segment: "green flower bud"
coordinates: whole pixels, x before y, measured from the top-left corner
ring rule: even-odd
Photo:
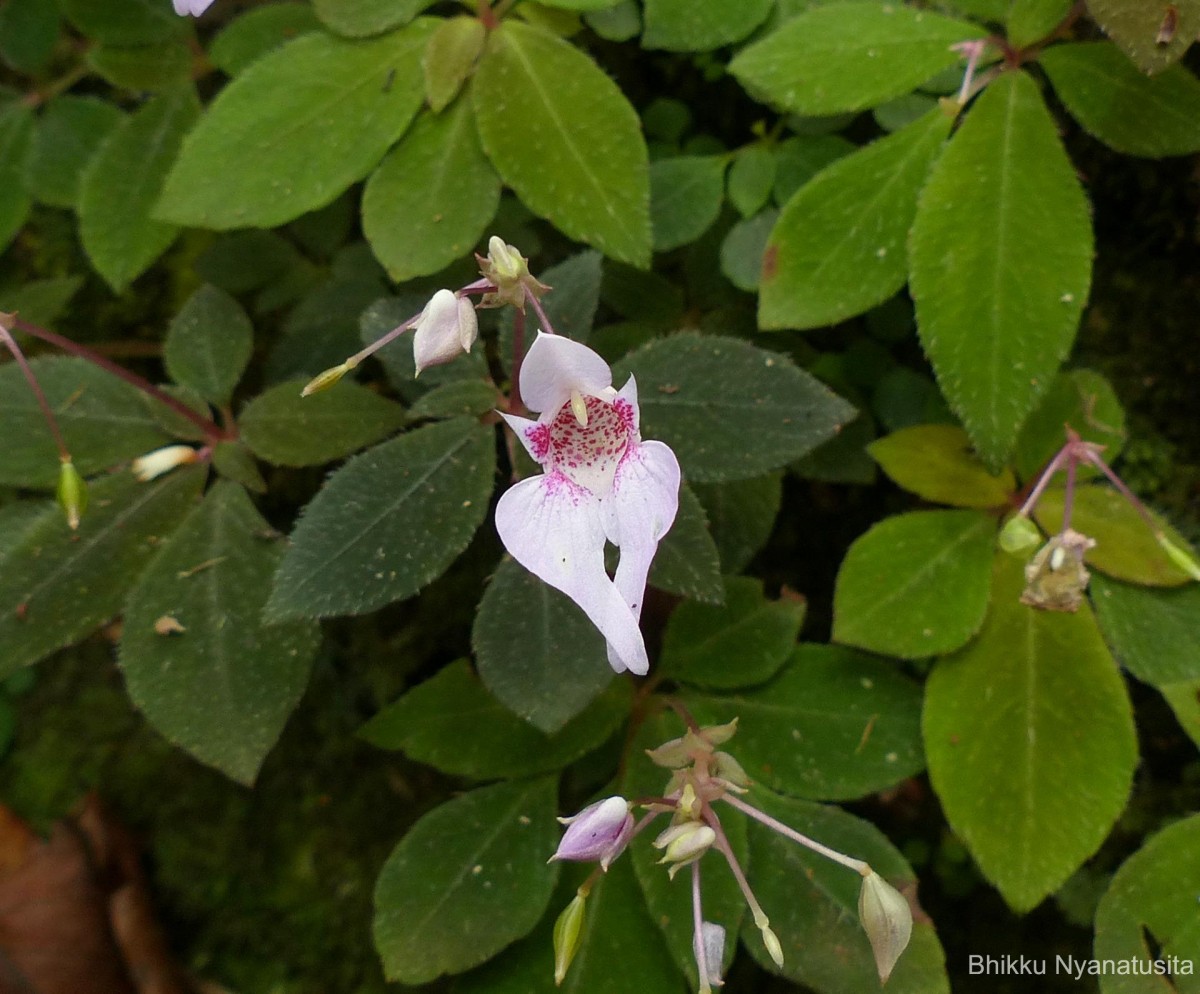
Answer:
[[[864,877],[859,899],[859,918],[871,945],[881,983],[886,982],[900,956],[909,943],[912,927],[912,915],[907,899],[871,869]]]
[[[69,527],[73,530],[77,529],[81,518],[86,510],[88,502],[88,494],[86,482],[68,457],[61,462],[60,473],[56,494],[58,503],[65,513]]]
[[[1011,554],[1022,554],[1035,547],[1042,541],[1041,533],[1037,526],[1028,518],[1023,515],[1018,514],[1009,519],[1000,531],[998,538],[999,547],[1004,551]]]
[[[581,943],[582,928],[585,916],[585,896],[578,893],[560,914],[553,929],[553,940],[555,963],[554,977],[556,986],[561,985]]]
[[[1200,565],[1186,549],[1180,547],[1171,541],[1165,534],[1159,533],[1156,537],[1159,544],[1172,562],[1194,580],[1200,581]]]
[[[308,382],[301,392],[301,397],[306,397],[333,387],[349,372],[355,367],[354,366],[348,361],[327,369]]]

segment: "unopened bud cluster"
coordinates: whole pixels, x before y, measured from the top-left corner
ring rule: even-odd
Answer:
[[[647,752],[653,763],[672,771],[663,795],[632,803],[616,795],[591,804],[573,817],[560,819],[568,827],[552,859],[597,862],[598,867],[559,916],[554,929],[555,981],[560,985],[580,945],[588,895],[599,878],[639,832],[662,815],[669,815],[669,823],[653,842],[671,879],[685,866],[690,869],[693,897],[693,944],[700,994],[708,994],[723,983],[721,972],[726,940],[725,928],[704,919],[700,898],[700,861],[711,849],[721,852],[741,890],[769,957],[781,968],[784,962],[783,946],[754,895],[728,841],[714,805],[722,801],[789,838],[859,873],[862,878],[858,915],[871,945],[880,979],[886,981],[909,941],[913,919],[907,899],[862,861],[846,856],[804,836],[739,798],[751,786],[743,768],[732,756],[718,748],[735,735],[737,720],[722,725],[689,728],[685,735]],[[632,809],[639,806],[647,812],[635,825]]]

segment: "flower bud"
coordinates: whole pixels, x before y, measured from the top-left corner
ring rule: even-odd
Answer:
[[[731,755],[723,751],[719,751],[714,754],[712,771],[715,776],[727,782],[731,787],[738,788],[738,792],[742,792],[750,786],[751,780],[739,762]]]
[[[1004,551],[1011,554],[1020,554],[1026,552],[1039,544],[1042,539],[1041,533],[1036,525],[1028,518],[1023,515],[1019,514],[1009,519],[1002,528],[998,537],[999,547]]]
[[[188,445],[171,445],[153,451],[132,461],[132,469],[134,476],[141,482],[148,482],[179,466],[195,463],[198,458],[197,450]]]
[[[306,397],[333,387],[350,371],[355,367],[348,361],[325,370],[308,382],[301,392],[301,397]]]
[[[88,505],[88,494],[86,482],[75,467],[70,458],[62,459],[56,494],[57,501],[64,512],[71,530],[76,530]]]
[[[554,977],[556,986],[560,986],[581,944],[581,936],[585,915],[586,896],[578,893],[560,914],[553,929],[554,967]]]
[[[912,914],[907,899],[872,870],[864,875],[859,898],[859,918],[871,945],[881,983],[886,982],[900,956],[909,943],[912,927]]]
[[[449,289],[438,290],[426,306],[416,324],[413,343],[415,368],[417,375],[426,367],[449,362],[461,352],[469,352],[478,334],[478,327],[475,307],[469,299],[458,296]]]
[[[1021,597],[1021,603],[1046,610],[1073,612],[1080,606],[1091,574],[1084,565],[1084,554],[1096,544],[1094,539],[1068,528],[1048,541],[1025,568],[1026,585]]]
[[[557,819],[568,827],[550,861],[559,860],[589,862],[598,860],[604,871],[621,854],[628,842],[635,824],[627,801],[618,795],[591,804],[573,817]]]
[[[782,948],[778,938],[765,920],[759,926],[762,940],[769,955],[777,968],[782,968],[784,964],[784,958]]]
[[[700,990],[702,994],[713,986],[722,986],[721,970],[724,953],[726,932],[722,926],[703,920],[700,932],[695,932],[693,938],[693,950],[700,976]]]
[[[689,821],[668,828],[654,841],[653,847],[664,850],[664,855],[659,864],[670,864],[668,872],[671,879],[679,869],[700,859],[716,841],[716,833],[709,825],[693,821]]]
[[[482,297],[481,306],[493,307],[511,304],[523,312],[527,293],[538,298],[550,288],[541,283],[530,274],[527,259],[514,247],[497,236],[489,238],[487,258],[476,256],[480,266],[480,272],[496,289]]]
[[[1188,551],[1173,543],[1165,534],[1159,533],[1156,537],[1159,544],[1173,564],[1189,575],[1194,580],[1200,581],[1200,566]]]

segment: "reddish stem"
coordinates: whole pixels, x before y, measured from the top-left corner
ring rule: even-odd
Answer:
[[[38,381],[22,351],[4,324],[0,321],[0,339],[8,349],[22,372],[41,410],[59,452],[60,460],[65,463],[72,460],[58,422]]]

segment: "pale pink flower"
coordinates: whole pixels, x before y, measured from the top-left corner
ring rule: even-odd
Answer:
[[[623,852],[632,834],[634,822],[628,803],[623,797],[613,796],[588,806],[576,815],[557,819],[568,827],[551,861],[558,860],[590,862],[598,861],[604,871]]]
[[[176,13],[182,16],[190,15],[193,16],[201,16],[215,0],[173,0]]]
[[[474,304],[467,298],[458,296],[447,288],[437,291],[428,303],[416,323],[413,342],[415,370],[418,375],[425,367],[449,362],[463,352],[469,352],[478,334],[477,316]]]
[[[520,370],[520,393],[528,407],[541,413],[537,421],[509,415],[504,417],[545,473],[519,482],[502,496],[496,510],[497,531],[510,554],[528,570],[575,601],[606,638],[609,662],[616,671],[648,672],[648,658],[639,622],[649,568],[658,545],[677,515],[680,469],[674,453],[661,441],[641,441],[636,384],[632,376],[619,392],[613,389],[610,369],[601,357],[579,342],[540,332]],[[604,550],[606,540],[620,548],[620,558],[613,579],[605,571]]]

